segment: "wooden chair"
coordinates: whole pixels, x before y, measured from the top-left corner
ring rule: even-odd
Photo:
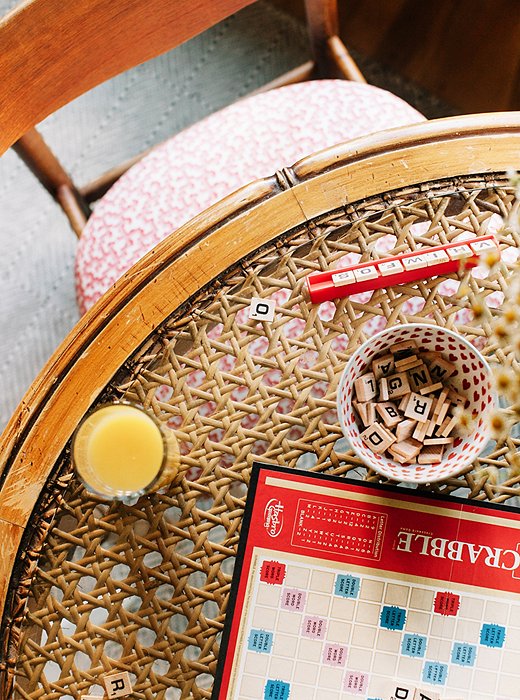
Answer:
[[[54,0],[27,0],[2,20],[0,28],[3,50],[0,59],[0,71],[5,78],[0,87],[0,151],[14,143],[14,147],[66,213],[80,241],[76,261],[78,302],[84,312],[127,268],[167,234],[224,195],[261,176],[265,176],[308,153],[365,133],[421,120],[422,116],[395,96],[365,84],[362,75],[338,36],[336,0],[305,0],[312,60],[264,87],[269,96],[256,95],[213,116],[158,147],[142,161],[142,154],[83,187],[76,186],[34,126],[54,111],[96,85],[187,40],[245,6],[253,0],[208,1],[194,5],[178,0],[128,3],[121,0],[82,0],[64,5]],[[159,181],[152,194],[144,192],[152,177]],[[109,196],[102,198],[93,215],[89,205],[110,190]],[[313,80],[327,78],[346,78],[352,82]],[[111,186],[130,169],[123,181]]]
[[[304,293],[307,274],[340,264],[346,253],[365,261],[381,256],[380,247],[390,236],[394,252],[401,253],[495,230],[511,211],[518,211],[518,199],[506,173],[520,158],[520,113],[471,116],[421,124],[344,143],[286,169],[284,181],[275,175],[250,184],[199,215],[144,258],[83,317],[31,387],[0,440],[0,611],[0,695],[3,699],[78,698],[100,692],[101,675],[118,669],[132,673],[136,697],[168,700],[209,698],[227,604],[251,463],[255,456],[291,469],[311,458],[312,470],[379,481],[346,446],[334,409],[338,381],[350,355],[378,325],[426,321],[460,331],[493,362],[509,366],[514,353],[496,349],[489,320],[500,315],[500,296],[506,292],[518,251],[518,234],[510,227],[497,234],[504,258],[485,278],[459,273],[377,291],[368,299],[344,298],[319,306],[310,304]],[[162,421],[172,424],[183,447],[180,475],[165,492],[141,499],[137,505],[106,504],[85,492],[71,471],[70,435],[90,407],[122,395],[142,403]],[[515,459],[520,440],[513,436],[490,450],[458,476],[423,489],[498,503],[515,503],[520,491],[520,477]],[[246,316],[252,297],[278,300],[273,324],[251,322]],[[489,299],[489,319],[472,321],[468,312],[475,299]],[[463,296],[453,293],[460,280],[467,291]]]

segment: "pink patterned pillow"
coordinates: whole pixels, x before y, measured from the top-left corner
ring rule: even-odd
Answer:
[[[179,133],[155,149],[127,172],[97,204],[79,242],[76,260],[76,280],[78,304],[82,312],[89,308],[130,266],[167,235],[218,200],[254,179],[265,177],[311,153],[358,136],[425,120],[422,115],[398,97],[372,86],[340,80],[324,80],[291,85],[247,98],[221,110]]]

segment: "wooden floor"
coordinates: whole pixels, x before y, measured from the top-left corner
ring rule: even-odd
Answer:
[[[341,35],[347,46],[397,72],[463,113],[520,109],[520,0],[338,0],[340,11]],[[276,4],[298,15],[303,15],[303,0],[275,0]]]

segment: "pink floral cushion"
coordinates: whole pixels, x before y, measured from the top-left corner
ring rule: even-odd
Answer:
[[[79,242],[76,260],[77,299],[83,313],[133,264],[162,239],[221,198],[253,180],[271,175],[280,168],[294,163],[306,155],[352,138],[393,127],[423,121],[424,117],[400,98],[373,86],[340,80],[324,80],[291,85],[247,98],[221,110],[179,133],[155,149],[127,172],[97,204]]]

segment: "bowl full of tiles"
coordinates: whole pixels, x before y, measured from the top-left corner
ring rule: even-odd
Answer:
[[[385,329],[362,344],[349,359],[342,376],[337,395],[338,415],[343,432],[355,452],[366,465],[388,479],[404,482],[429,483],[440,481],[463,472],[482,452],[489,440],[489,415],[493,408],[494,400],[490,368],[482,354],[465,338],[452,330],[429,324],[404,324]]]

